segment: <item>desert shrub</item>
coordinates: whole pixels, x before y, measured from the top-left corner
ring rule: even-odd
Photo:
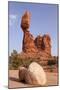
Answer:
[[[30,60],[18,59],[17,60],[13,60],[12,65],[12,66],[14,69],[18,69],[19,65],[20,66],[28,67],[31,62]]]
[[[26,67],[30,66],[28,65],[33,61],[30,59],[23,59],[22,61],[22,65]]]
[[[49,66],[54,65],[58,62],[55,60],[48,60],[48,64]]]
[[[9,65],[9,69],[17,69],[20,64],[18,59],[17,56],[15,56],[11,58]]]
[[[17,51],[15,50],[12,51],[14,52],[12,52],[10,57],[9,55],[9,69],[15,69],[19,66],[18,55]]]
[[[8,68],[10,69],[8,70],[13,70],[14,69],[12,65],[13,64],[9,64]]]
[[[17,56],[19,55],[15,54],[11,54],[13,55],[9,56],[9,69],[18,69],[19,65],[20,66],[28,67],[29,65],[33,60],[30,58],[22,58]]]
[[[18,58],[17,60],[13,60],[12,65],[13,68],[16,69],[18,68],[19,64]]]
[[[42,65],[41,60],[39,57],[35,57],[35,58],[30,57],[26,58],[26,57],[23,58],[22,56],[18,55],[17,51],[15,50],[13,50],[13,51],[9,57],[9,69],[18,69],[19,66],[23,66],[28,67],[30,63],[34,61],[34,62],[38,62],[37,63],[43,66],[46,65],[45,63]],[[58,60],[55,56],[54,58],[49,58],[47,65],[51,66],[57,64],[58,66]],[[19,57],[18,58],[18,56],[19,56]]]
[[[52,64],[50,67],[50,72],[54,72],[53,71],[54,66]]]
[[[19,58],[17,54],[11,54],[13,55],[9,56],[9,69],[18,69],[20,67],[18,66],[23,66],[28,68],[28,66],[29,66],[32,61],[33,63],[33,61],[38,63],[39,64],[40,64],[40,60],[36,59],[37,58],[33,58],[27,57],[29,58],[24,58],[19,56]]]

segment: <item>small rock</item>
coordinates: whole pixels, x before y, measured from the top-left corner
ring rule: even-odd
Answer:
[[[28,72],[27,68],[23,67],[19,67],[19,81],[21,81],[25,80],[25,76],[26,72]]]
[[[28,84],[34,84],[35,79],[33,75],[29,70],[28,72],[28,69],[24,67],[19,67],[19,81],[23,81]]]

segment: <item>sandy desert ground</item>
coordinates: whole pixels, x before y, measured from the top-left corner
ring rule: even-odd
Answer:
[[[20,82],[19,83],[18,70],[9,70],[9,88],[16,88],[29,87],[35,87],[31,85],[30,85]],[[58,74],[56,73],[50,72],[46,72],[47,77],[47,81],[46,86],[50,86],[53,85],[51,86],[55,85],[53,86],[58,85]]]

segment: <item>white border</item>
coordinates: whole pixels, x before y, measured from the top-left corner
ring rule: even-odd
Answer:
[[[8,90],[7,85],[8,85],[8,0],[0,0],[0,90]],[[51,3],[51,4],[59,4],[59,2],[60,0],[13,0],[13,1],[21,1],[21,2],[34,2],[35,3],[35,2],[38,2],[39,3],[40,2],[40,3]],[[40,88],[43,90],[45,90],[45,89],[48,90],[49,89],[50,90],[50,89],[59,89],[59,86],[57,86],[55,87],[53,86],[53,87],[42,87],[42,88],[40,87],[40,88],[29,88],[29,90],[32,90],[33,89],[33,90],[36,90],[37,89],[37,90],[40,90]],[[59,16],[60,16],[60,5],[59,5]],[[28,88],[25,88],[25,90],[28,90]],[[59,46],[59,51],[60,51],[60,46]],[[59,31],[59,35],[60,35],[60,31]],[[59,21],[60,21],[60,18],[59,18]],[[60,26],[60,23],[59,23],[59,26]],[[59,30],[60,30],[60,27],[59,27]],[[60,39],[60,36],[59,36],[59,39]],[[59,53],[59,56],[60,56],[60,53]],[[59,81],[60,81],[60,78],[59,78]],[[21,88],[20,90],[22,90]],[[12,0],[9,0],[12,1]],[[60,68],[60,65],[59,68]],[[59,76],[60,76],[60,73]],[[60,45],[60,43],[59,44]],[[60,62],[59,63],[60,63]],[[60,70],[60,69],[59,70]],[[14,90],[14,89],[13,89]],[[16,89],[17,90],[17,89]]]

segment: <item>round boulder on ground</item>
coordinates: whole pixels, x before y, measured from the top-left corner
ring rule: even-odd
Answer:
[[[32,77],[33,75],[33,79],[31,80],[35,81],[31,84],[41,85],[41,86],[45,85],[47,80],[46,79],[46,74],[43,69],[42,66],[41,66],[37,63],[36,62],[32,62],[29,66],[28,70],[31,74]]]
[[[25,83],[33,85],[38,85],[42,86],[46,84],[46,74],[43,69],[42,66],[41,66],[37,63],[36,62],[32,62],[29,66],[28,69],[24,67],[20,67],[19,70],[19,80],[21,81],[25,81]]]

